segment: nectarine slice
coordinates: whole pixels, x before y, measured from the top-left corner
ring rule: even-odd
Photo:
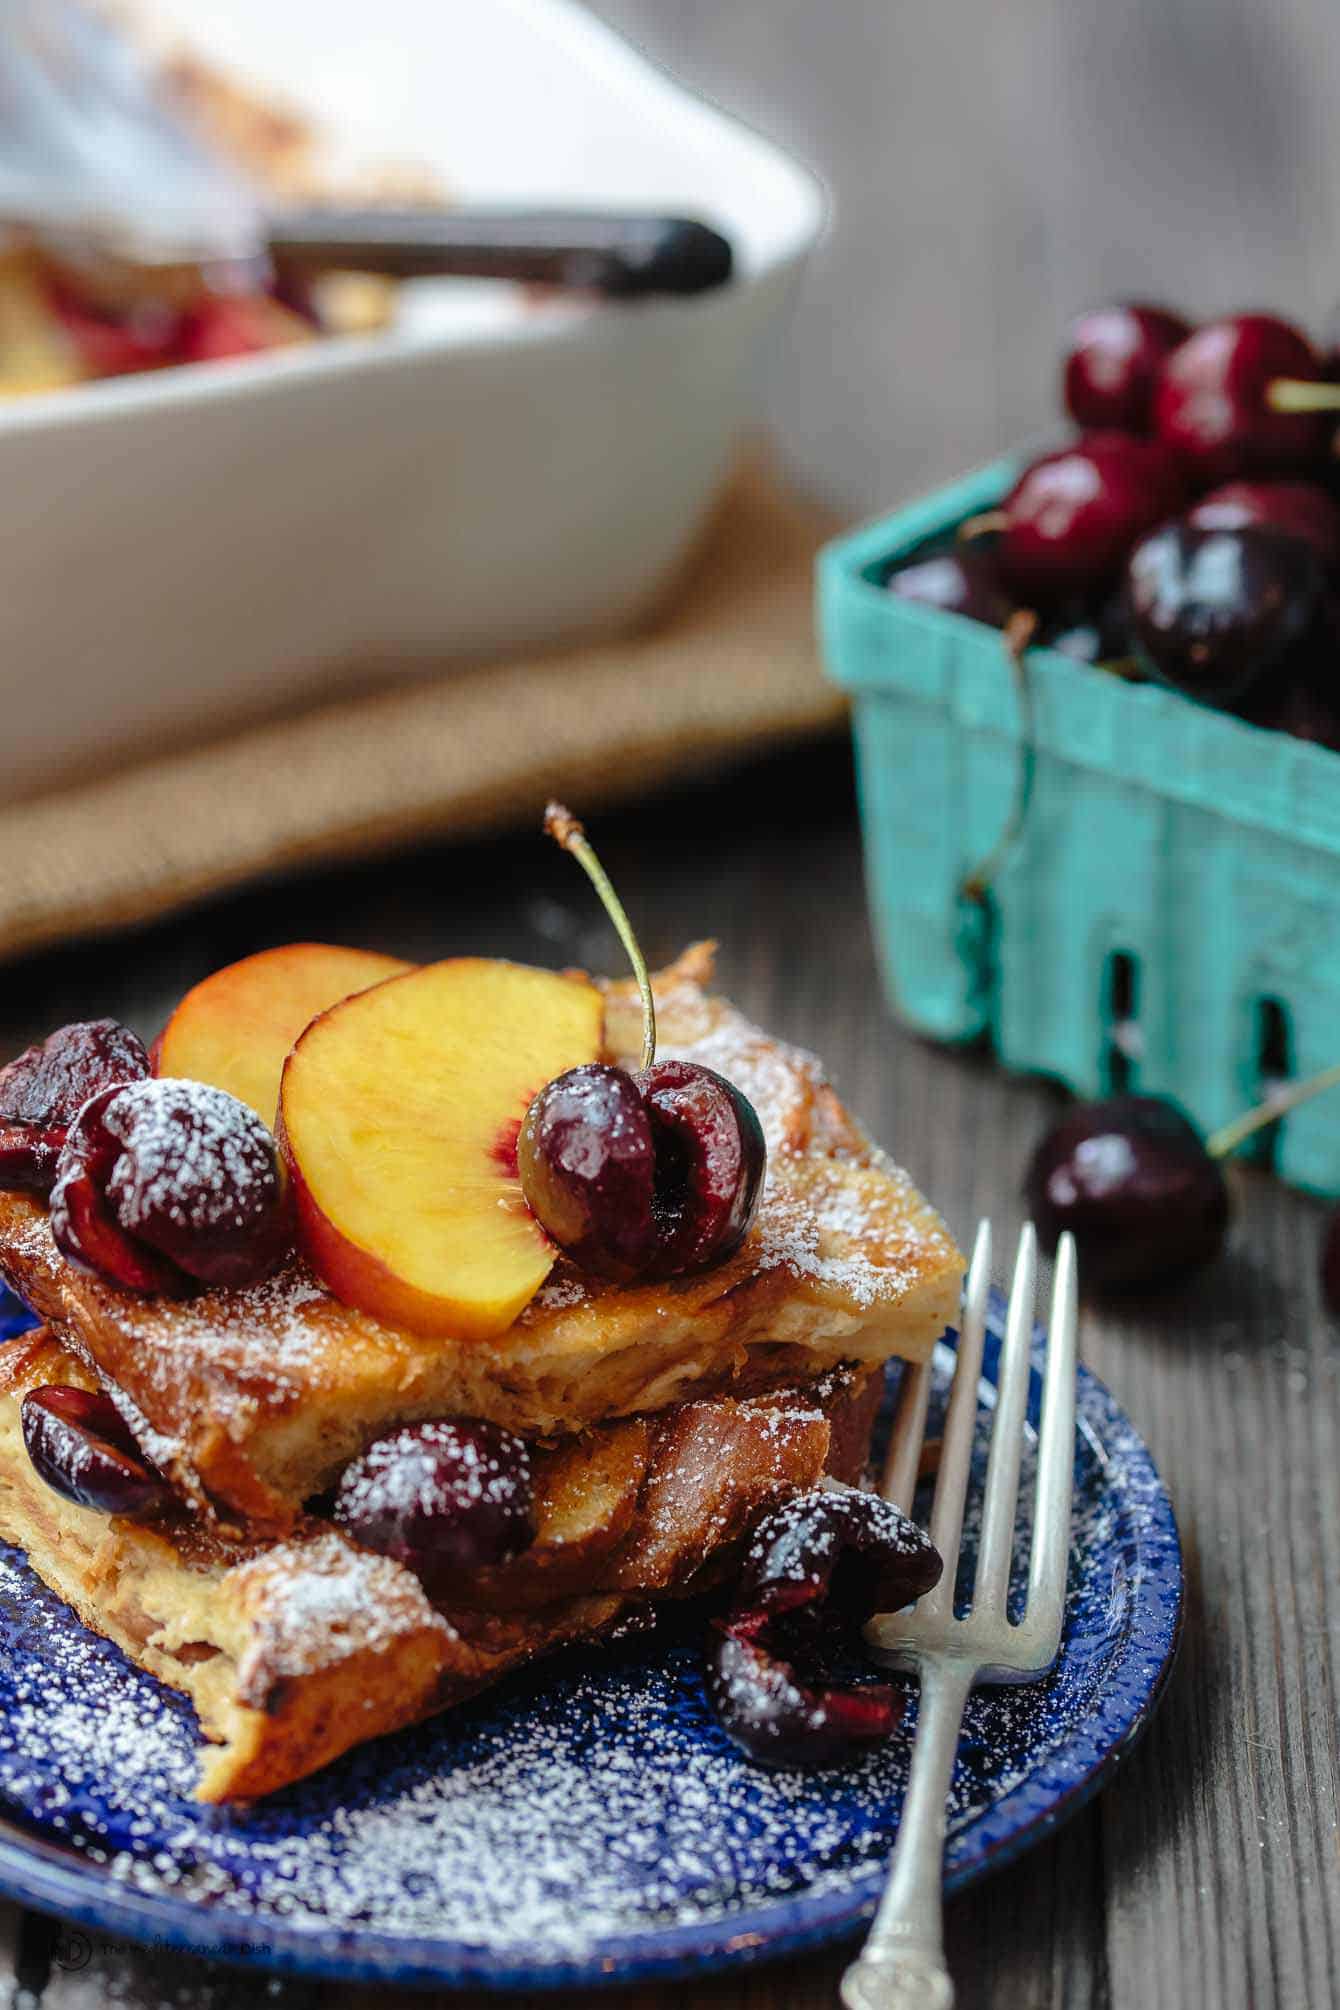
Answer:
[[[184,995],[153,1047],[154,1070],[157,1075],[194,1079],[221,1088],[251,1106],[266,1124],[274,1125],[283,1063],[301,1032],[320,1014],[343,999],[415,967],[403,960],[369,951],[301,941],[254,954],[214,972]]]
[[[482,1339],[506,1330],[541,1285],[557,1254],[524,1202],[516,1164],[516,1138],[535,1092],[556,1075],[600,1055],[603,1030],[603,999],[587,980],[493,960],[464,958],[426,966],[337,1004],[306,1029],[284,1065],[278,1132],[296,1197],[301,1241],[314,1267],[341,1300],[423,1335]]]

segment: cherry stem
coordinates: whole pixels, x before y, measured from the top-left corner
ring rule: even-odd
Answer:
[[[656,1023],[654,999],[646,961],[623,906],[587,837],[580,821],[562,804],[551,801],[545,810],[544,825],[545,832],[577,860],[593,884],[631,962],[641,999],[643,1019],[642,1069],[651,1068],[656,1050]]]
[[[958,527],[957,538],[959,542],[970,542],[980,537],[997,533],[1005,529],[1009,521],[1007,512],[1002,509],[992,509],[975,515],[963,521]]]
[[[1020,735],[1011,808],[992,850],[961,883],[960,896],[980,903],[1023,831],[1031,797],[1034,761],[1034,723],[1031,684],[1024,655],[1037,630],[1040,616],[1032,609],[1017,609],[1009,616],[1002,633],[1020,707]]]
[[[1327,1089],[1340,1084],[1340,1062],[1288,1086],[1211,1134],[1206,1141],[1206,1151],[1215,1159],[1229,1155],[1256,1132]]]
[[[1340,412],[1340,385],[1309,380],[1282,378],[1273,380],[1266,388],[1266,403],[1271,410],[1282,413],[1303,414],[1317,412]]]

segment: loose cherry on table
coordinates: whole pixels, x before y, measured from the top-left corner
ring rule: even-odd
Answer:
[[[534,1535],[530,1452],[525,1440],[487,1421],[446,1419],[405,1427],[374,1442],[342,1475],[334,1498],[333,1519],[356,1541],[409,1567],[435,1596],[449,1596],[455,1579],[514,1557],[529,1545]]]
[[[1336,1209],[1329,1217],[1322,1245],[1320,1275],[1323,1300],[1332,1313],[1340,1318],[1340,1209]]]
[[[1183,472],[1176,456],[1156,442],[1109,431],[1092,435],[1035,461],[1022,474],[1000,508],[964,526],[969,536],[975,528],[1000,530],[996,556],[1003,582],[1020,604],[1051,610],[1078,596],[1098,595],[1114,583],[1134,541],[1182,508],[1185,497]]]
[[[1154,393],[1161,363],[1192,332],[1188,322],[1168,310],[1144,304],[1120,303],[1089,310],[1072,323],[1063,377],[1065,407],[1080,427],[1090,430],[1113,430],[1142,434],[1152,431]]]
[[[1237,703],[1270,680],[1307,633],[1321,606],[1324,583],[1320,564],[1309,541],[1264,528],[1200,529],[1179,522],[1157,529],[1138,543],[1127,562],[1125,590],[1134,647],[1154,676],[1196,698],[1220,705]]]
[[[714,1625],[708,1648],[708,1694],[724,1730],[754,1761],[774,1767],[833,1765],[888,1737],[902,1715],[902,1695],[885,1682],[866,1680],[860,1657],[860,1627],[878,1611],[897,1610],[930,1589],[942,1574],[942,1560],[924,1532],[881,1497],[846,1488],[802,1494],[764,1515],[749,1544],[729,1616]]]
[[[596,1062],[568,1071],[543,1087],[528,1107],[517,1144],[523,1196],[549,1237],[584,1269],[624,1283],[640,1277],[673,1275],[723,1261],[741,1245],[756,1211],[766,1165],[766,1143],[756,1111],[740,1090],[723,1076],[694,1062],[655,1059],[655,1010],[646,965],[619,901],[575,818],[559,805],[550,805],[545,828],[581,863],[596,887],[632,960],[642,998],[644,1021],[642,1064],[636,1072]]]
[[[1300,1081],[1205,1138],[1175,1102],[1159,1096],[1123,1095],[1071,1107],[1036,1145],[1025,1174],[1024,1194],[1043,1245],[1054,1249],[1063,1231],[1075,1236],[1081,1279],[1098,1291],[1145,1288],[1184,1277],[1212,1260],[1221,1250],[1231,1213],[1222,1162],[1253,1134],[1340,1081],[1340,1065]]]
[[[28,1189],[48,1194],[56,1175],[57,1165],[70,1125],[86,1100],[101,1090],[149,1076],[149,1055],[135,1034],[111,1019],[67,1024],[19,1055],[0,1072],[0,1189]]]
[[[198,1284],[240,1286],[257,1282],[276,1268],[292,1241],[291,1212],[273,1137],[253,1111],[228,1094],[206,1084],[159,1077],[101,1091],[84,1105],[67,1133],[50,1199],[53,1239],[70,1261],[116,1285],[139,1292],[181,1292]]]
[[[62,1497],[80,1506],[140,1520],[156,1514],[171,1502],[171,1490],[160,1472],[145,1459],[111,1399],[104,1393],[55,1383],[28,1391],[21,1404],[21,1428],[26,1452],[37,1474]]]
[[[1154,404],[1155,435],[1180,455],[1198,483],[1222,482],[1242,475],[1307,469],[1323,458],[1335,417],[1327,418],[1327,408],[1336,402],[1334,387],[1323,385],[1321,360],[1303,333],[1276,316],[1243,313],[1203,326],[1167,356],[1160,369]]]

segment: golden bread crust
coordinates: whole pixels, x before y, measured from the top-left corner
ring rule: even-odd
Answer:
[[[718,1390],[744,1392],[817,1377],[841,1361],[922,1360],[954,1314],[964,1262],[938,1215],[850,1119],[813,1058],[768,1037],[709,991],[711,952],[699,946],[656,979],[662,1053],[700,1060],[736,1081],[758,1108],[770,1148],[767,1181],[756,1221],[740,1251],[726,1263],[692,1276],[633,1288],[602,1285],[561,1262],[521,1317],[496,1340],[426,1339],[385,1326],[334,1299],[300,1262],[251,1291],[207,1291],[188,1301],[137,1297],[75,1270],[54,1248],[44,1208],[26,1194],[0,1194],[0,1268],[21,1296],[98,1372],[146,1450],[195,1504],[231,1524],[279,1532],[295,1526],[304,1506],[370,1439],[402,1423],[445,1415],[477,1415],[535,1437],[580,1430],[604,1419],[661,1410]],[[609,1058],[634,1062],[641,1038],[635,991],[630,984],[606,986]]]
[[[505,1672],[576,1639],[593,1640],[652,1599],[690,1592],[727,1568],[760,1511],[829,1474],[850,1482],[860,1477],[884,1380],[877,1370],[836,1371],[817,1387],[749,1399],[711,1398],[662,1416],[621,1420],[536,1455],[538,1569],[527,1554],[465,1586],[448,1610],[433,1606],[411,1573],[310,1517],[279,1542],[233,1541],[188,1515],[149,1525],[106,1516],[65,1502],[37,1477],[23,1450],[18,1414],[25,1390],[52,1381],[97,1386],[92,1371],[45,1330],[0,1347],[0,1536],[25,1548],[36,1572],[96,1630],[110,1637],[143,1668],[191,1696],[213,1749],[204,1756],[200,1795],[210,1801],[258,1797],[316,1770],[353,1746],[426,1717],[488,1686]]]

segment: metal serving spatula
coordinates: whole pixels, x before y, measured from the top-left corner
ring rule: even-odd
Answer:
[[[72,248],[146,265],[254,265],[262,273],[269,261],[310,269],[346,267],[398,277],[445,276],[501,278],[598,291],[611,296],[699,293],[727,282],[734,264],[729,241],[700,221],[678,217],[597,211],[487,209],[345,210],[321,207],[268,216],[253,190],[206,147],[163,101],[141,51],[82,0],[0,0],[0,223],[19,224]]]

